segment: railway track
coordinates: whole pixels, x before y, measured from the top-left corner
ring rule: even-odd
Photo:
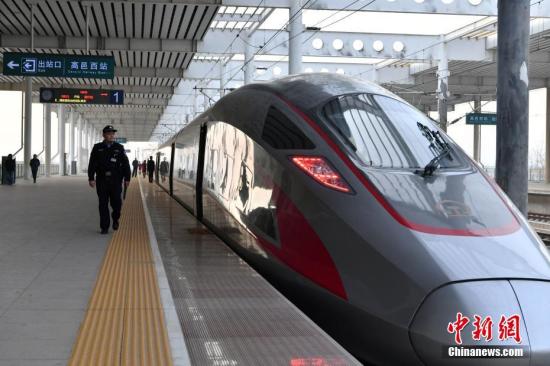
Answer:
[[[528,218],[529,222],[532,227],[539,235],[546,245],[550,245],[550,215],[546,214],[532,213],[528,213]]]

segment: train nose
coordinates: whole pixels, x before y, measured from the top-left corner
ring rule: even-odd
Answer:
[[[550,358],[550,282],[522,280],[488,280],[457,283],[444,286],[428,296],[416,314],[410,327],[410,339],[416,352],[426,365],[538,365],[547,365]]]
[[[550,356],[550,282],[544,281],[514,280],[509,280],[510,283],[520,304],[530,343],[530,350],[531,366],[540,366],[549,364]]]

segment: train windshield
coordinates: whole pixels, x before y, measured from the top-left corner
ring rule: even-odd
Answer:
[[[518,230],[517,222],[496,191],[483,176],[472,169],[463,169],[469,166],[457,147],[440,134],[432,121],[414,108],[393,98],[371,94],[355,94],[341,96],[329,102],[322,111],[333,132],[350,153],[356,157],[356,163],[363,166],[365,175],[387,201],[392,209],[409,227],[424,232],[457,235],[500,235]],[[389,170],[379,168],[421,171],[438,156],[440,169],[453,168],[452,174],[439,174],[427,181],[419,174],[388,174]]]
[[[371,167],[402,169],[413,169],[423,168],[443,151],[447,143],[443,136],[439,135],[432,121],[420,112],[406,104],[392,98],[379,95],[363,94],[341,96],[332,100],[323,107],[323,115],[346,146],[353,152],[363,165]],[[458,168],[464,165],[463,161],[452,151],[439,161],[439,168]]]

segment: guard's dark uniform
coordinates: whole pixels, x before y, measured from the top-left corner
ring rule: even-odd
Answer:
[[[130,166],[128,158],[122,145],[118,143],[114,142],[109,145],[104,142],[94,144],[89,161],[88,172],[88,177],[90,181],[96,180],[96,188],[99,200],[100,226],[102,230],[108,230],[110,224],[108,204],[109,200],[112,208],[112,216],[113,222],[118,222],[120,215],[122,201],[121,197],[123,180],[130,182],[131,176]]]

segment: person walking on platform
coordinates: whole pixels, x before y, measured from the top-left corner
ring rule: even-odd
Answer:
[[[147,162],[145,159],[141,165],[141,168],[143,176],[144,179],[146,177],[147,169]]]
[[[139,165],[140,165],[138,160],[135,158],[132,163],[133,168],[132,173],[132,177],[137,177]]]
[[[29,164],[31,168],[32,178],[33,176],[33,183],[36,183],[36,181],[39,165],[40,167],[40,162],[36,154],[34,154],[32,159],[31,159]]]
[[[14,158],[13,160],[12,154],[8,154],[6,161],[7,182],[8,185],[12,185],[15,183],[16,167],[16,162]]]
[[[149,179],[149,182],[152,183],[153,181],[153,174],[155,170],[155,163],[152,156],[151,155],[149,159],[147,162],[147,171]]]
[[[89,184],[91,188],[96,188],[99,201],[100,224],[101,234],[107,234],[110,225],[109,210],[108,206],[109,201],[112,209],[113,230],[117,230],[119,226],[119,221],[122,202],[121,196],[123,180],[125,187],[128,187],[131,177],[130,165],[123,146],[115,141],[115,134],[117,130],[111,125],[107,125],[103,130],[103,141],[94,145],[89,159],[88,174]]]
[[[162,181],[163,182],[165,182],[167,177],[169,168],[169,164],[166,157],[164,157],[164,159],[160,164],[160,165],[159,169]]]

